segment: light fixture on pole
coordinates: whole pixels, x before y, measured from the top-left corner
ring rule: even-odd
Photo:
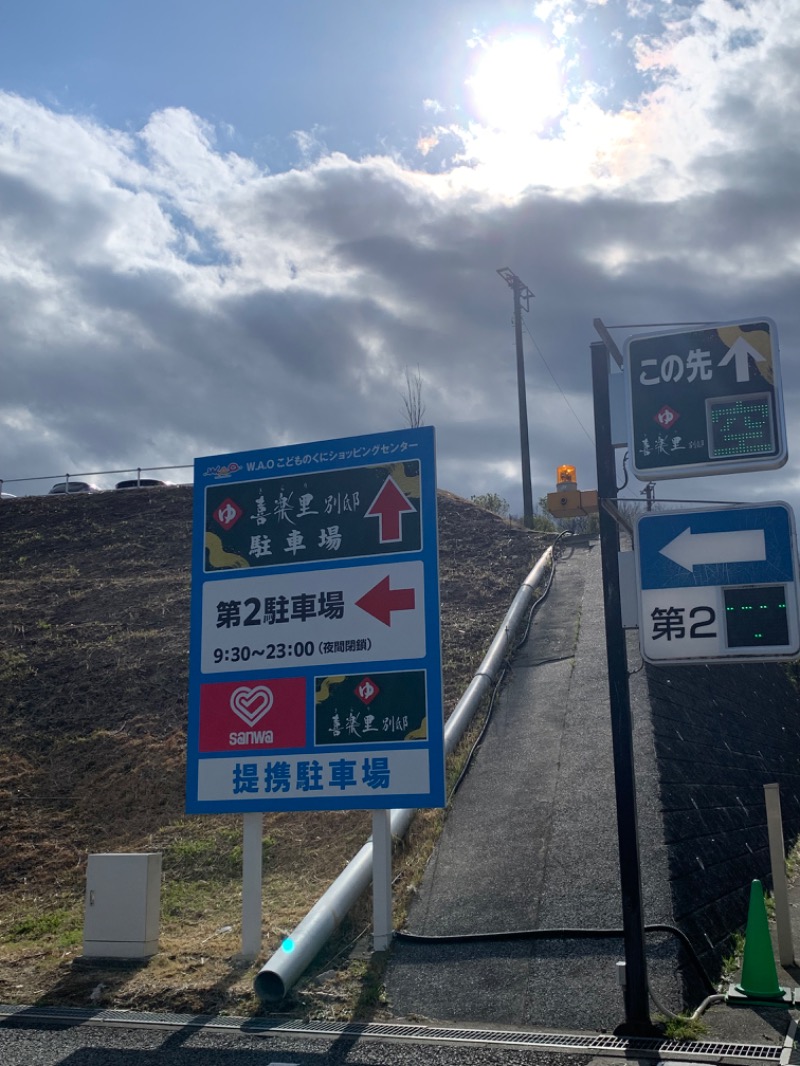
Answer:
[[[517,373],[520,431],[523,499],[523,521],[526,528],[533,529],[533,503],[528,426],[522,329],[521,314],[523,301],[525,312],[529,311],[529,303],[534,294],[510,268],[498,268],[497,272],[513,290]]]

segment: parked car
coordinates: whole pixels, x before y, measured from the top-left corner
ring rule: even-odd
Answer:
[[[124,480],[117,483],[115,489],[133,489],[143,487],[151,487],[166,486],[171,483],[151,478],[141,478],[137,479]]]
[[[69,480],[71,481],[57,483],[50,488],[49,494],[94,493],[102,491],[98,486],[86,482]]]

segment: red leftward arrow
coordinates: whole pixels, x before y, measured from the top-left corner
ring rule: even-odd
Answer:
[[[415,512],[416,509],[390,475],[385,481],[372,503],[365,513],[366,517],[377,517],[379,521],[379,543],[386,543],[402,541],[402,523],[401,516],[405,513]]]
[[[387,575],[375,586],[363,595],[356,603],[360,608],[380,621],[387,626],[391,626],[391,615],[393,611],[404,610],[413,610],[415,606],[415,592],[414,588],[390,589],[390,577]]]

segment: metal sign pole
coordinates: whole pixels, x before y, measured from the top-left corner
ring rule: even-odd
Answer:
[[[372,811],[373,904],[373,949],[377,952],[386,951],[390,946],[393,932],[392,911],[392,855],[391,810],[380,809]]]
[[[243,875],[242,898],[242,948],[241,953],[243,958],[254,959],[259,955],[262,945],[262,872],[263,850],[263,814],[259,812],[248,812],[243,814]]]
[[[619,566],[619,536],[617,524],[603,504],[608,500],[615,502],[617,493],[615,454],[612,442],[609,390],[609,351],[602,342],[594,342],[591,346],[598,484],[600,507],[599,515],[611,723],[614,766],[626,972],[624,997],[627,1031],[652,1031],[649,1013],[647,967],[645,949],[631,714],[626,645],[622,623]]]

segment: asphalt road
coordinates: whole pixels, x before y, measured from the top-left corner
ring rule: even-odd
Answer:
[[[563,1063],[562,1056],[548,1052],[466,1047],[441,1047],[418,1044],[383,1043],[346,1037],[333,1040],[316,1040],[257,1037],[234,1033],[224,1035],[182,1030],[175,1032],[124,1029],[87,1025],[69,1028],[26,1028],[0,1023],[0,1061],[5,1066],[290,1066],[336,1066],[340,1064],[371,1066],[540,1066],[556,1066]],[[590,1056],[570,1056],[569,1062],[581,1066],[591,1061]]]

